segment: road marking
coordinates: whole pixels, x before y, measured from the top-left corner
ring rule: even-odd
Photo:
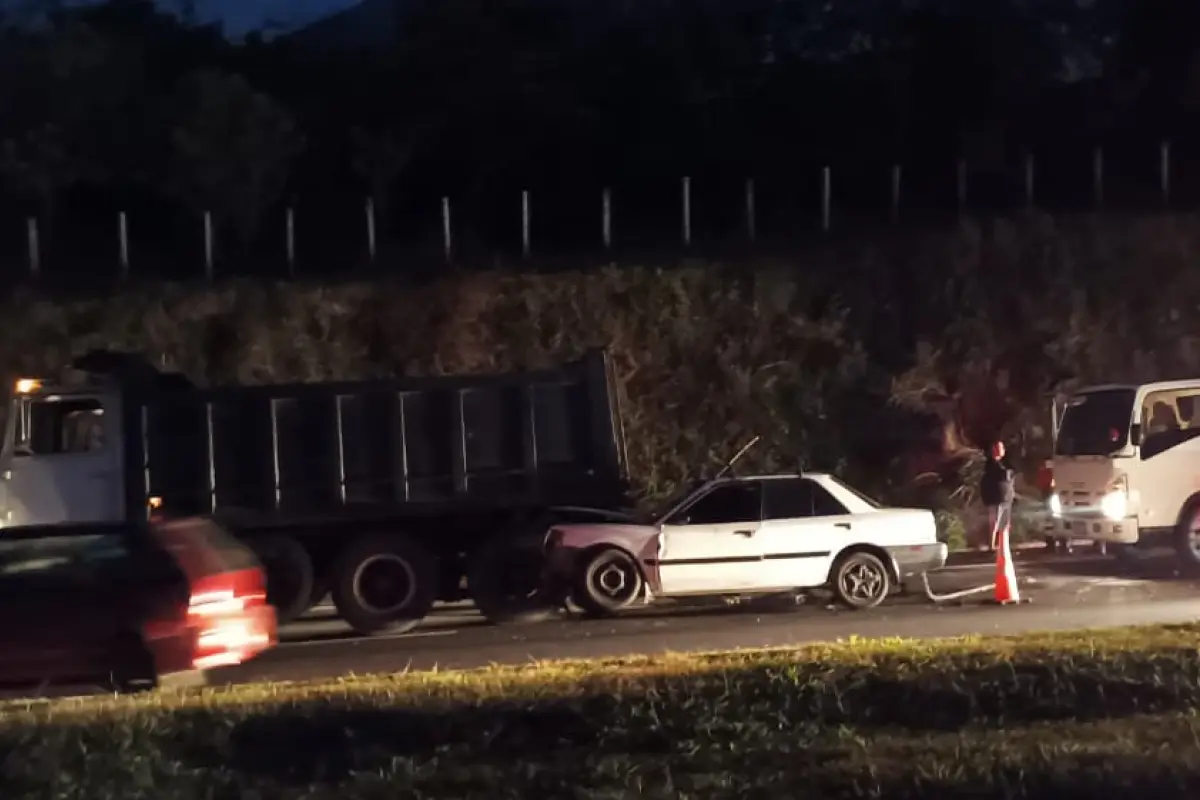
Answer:
[[[446,630],[444,631],[421,631],[410,633],[379,635],[381,636],[335,638],[295,641],[283,641],[278,644],[277,648],[338,644],[357,643],[372,641],[407,639],[453,636],[458,634],[459,630]]]

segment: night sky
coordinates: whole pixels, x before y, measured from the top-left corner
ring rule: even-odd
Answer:
[[[290,28],[305,24],[323,16],[355,5],[359,0],[197,0],[196,9],[204,20],[221,20],[231,35],[239,35],[259,27],[268,19],[281,23]],[[177,7],[178,3],[173,0],[159,0],[164,7]]]
[[[198,16],[205,22],[221,21],[229,34],[236,37],[261,27],[269,20],[290,29],[307,24],[322,17],[356,5],[360,0],[194,0]],[[0,0],[0,11],[25,11],[31,7],[29,0]],[[154,0],[164,10],[176,11],[184,4],[179,0]],[[98,0],[68,0],[74,3],[96,2]]]

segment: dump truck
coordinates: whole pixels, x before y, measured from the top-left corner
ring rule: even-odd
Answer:
[[[552,614],[536,595],[544,533],[552,523],[622,516],[630,504],[623,431],[611,364],[605,352],[598,349],[557,368],[501,374],[392,378],[367,381],[201,387],[134,354],[97,351],[76,360],[56,378],[27,377],[15,381],[0,458],[0,528],[85,525],[166,517],[210,516],[255,550],[267,570],[269,599],[283,622],[297,619],[329,595],[340,617],[362,635],[410,630],[438,603],[470,599],[494,622]]]

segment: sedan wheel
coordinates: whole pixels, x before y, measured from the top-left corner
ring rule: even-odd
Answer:
[[[622,551],[614,549],[604,549],[587,558],[578,576],[573,599],[588,613],[594,615],[609,615],[614,614],[634,604],[642,595],[644,583],[640,570],[632,557]]]
[[[888,596],[891,586],[891,577],[885,565],[878,557],[866,552],[856,552],[840,560],[835,566],[831,578],[832,589],[840,602],[853,609],[864,609],[876,607]]]

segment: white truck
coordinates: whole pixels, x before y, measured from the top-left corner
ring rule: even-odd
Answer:
[[[1121,556],[1129,554],[1128,548],[1170,544],[1189,566],[1200,567],[1200,379],[1138,384],[1091,386],[1068,397],[1060,414],[1056,408],[1052,467],[1053,487],[1048,501],[1050,517],[1046,531],[1048,538],[1069,546],[1071,540],[1088,539]]]

